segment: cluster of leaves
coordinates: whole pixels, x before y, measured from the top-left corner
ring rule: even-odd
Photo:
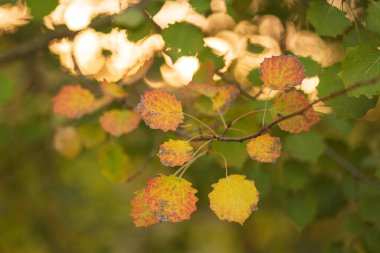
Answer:
[[[98,119],[102,130],[117,138],[135,130],[142,119],[148,127],[167,133],[171,137],[161,144],[156,154],[164,167],[179,167],[177,171],[167,176],[162,174],[150,179],[144,188],[136,192],[131,204],[133,221],[137,227],[144,227],[160,222],[178,222],[189,219],[191,214],[196,210],[197,190],[182,176],[197,159],[206,155],[221,155],[227,175],[212,186],[213,190],[209,193],[210,207],[219,219],[243,224],[253,211],[257,209],[259,198],[260,180],[265,180],[264,171],[254,175],[255,182],[237,174],[228,175],[228,167],[240,167],[248,156],[256,162],[264,164],[277,163],[285,148],[287,155],[280,164],[292,164],[287,167],[289,187],[289,201],[283,205],[298,227],[303,228],[316,216],[318,205],[315,199],[309,196],[298,195],[308,182],[306,172],[298,170],[305,164],[315,164],[328,149],[326,143],[318,132],[307,132],[324,117],[314,108],[321,105],[328,106],[336,118],[362,118],[376,103],[380,90],[379,69],[380,52],[377,48],[379,33],[375,16],[378,11],[378,2],[372,2],[368,7],[367,24],[366,29],[350,29],[353,25],[343,11],[323,1],[310,1],[305,17],[319,36],[341,39],[347,48],[346,58],[341,62],[322,68],[318,62],[308,57],[298,57],[289,53],[265,58],[258,69],[252,69],[248,77],[264,95],[265,105],[255,98],[259,96],[247,93],[239,84],[220,71],[223,66],[217,56],[203,47],[203,32],[186,23],[175,23],[162,30],[168,54],[174,59],[186,56],[200,55],[201,65],[190,84],[177,90],[161,88],[135,92],[142,95],[135,106],[127,103],[134,100],[117,84],[103,84],[104,97],[96,98],[91,91],[79,86],[64,86],[54,99],[54,113],[70,118],[77,118],[94,112],[104,106],[112,103],[118,107],[105,111]],[[101,148],[100,163],[104,175],[114,182],[125,182],[133,169],[129,158],[118,144],[112,143]],[[85,138],[73,128],[63,134],[71,139],[56,137],[58,150],[67,157],[74,157]],[[300,89],[304,79],[318,76],[319,84],[315,90],[320,100],[313,100]],[[241,113],[229,121],[224,120],[239,97],[247,97],[249,105],[236,109]],[[252,115],[258,116],[260,123],[250,121],[248,129],[232,128],[234,124]],[[205,121],[191,115],[192,111],[198,111]],[[374,78],[378,78],[369,85],[355,86]],[[244,136],[233,134],[233,130],[249,132]],[[293,206],[307,210],[302,216]],[[213,78],[216,73],[222,80],[216,82]],[[188,33],[193,38],[192,43],[186,40]],[[277,125],[282,131],[271,131]],[[247,141],[243,148],[239,143]],[[267,112],[272,120],[268,121]],[[121,107],[115,101],[121,102]]]

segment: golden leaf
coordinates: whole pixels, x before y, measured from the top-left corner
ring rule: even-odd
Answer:
[[[159,151],[157,155],[160,159],[161,163],[165,166],[173,167],[176,166],[180,166],[187,162],[191,160],[193,153],[193,149],[189,144],[187,141],[177,140],[170,140],[160,145]]]
[[[208,195],[210,200],[210,207],[218,217],[219,219],[224,220],[237,222],[243,225],[246,219],[251,215],[252,211],[257,210],[257,204],[259,200],[259,193],[257,190],[253,181],[245,179],[245,176],[241,175],[232,175],[221,179],[216,183],[212,185],[213,191]]]
[[[247,149],[248,153],[251,158],[251,159],[255,160],[259,162],[270,163],[274,163],[281,154],[281,145],[280,138],[276,137],[272,137],[268,134],[264,134],[251,140],[247,145]]]
[[[167,221],[178,222],[189,219],[191,214],[196,210],[196,203],[199,199],[194,194],[198,191],[191,187],[191,183],[182,178],[177,177],[173,175],[168,176],[160,174],[158,177],[150,179],[145,189],[146,195],[145,199],[149,208],[156,216],[161,221]]]
[[[279,118],[293,113],[307,106],[308,106],[309,102],[302,93],[295,91],[291,91],[289,92],[281,94],[275,98],[271,109],[271,113],[273,120],[277,120]],[[309,131],[310,128],[320,120],[319,116],[314,112],[313,108],[308,108],[302,115],[298,115],[285,120],[278,123],[279,127],[283,130],[292,133],[298,133],[304,131]]]
[[[304,78],[304,68],[301,62],[296,57],[289,55],[282,55],[280,56],[273,56],[270,58],[265,58],[263,62],[260,65],[260,77],[264,84],[264,86],[269,88],[273,90],[286,90],[294,86],[301,84]]]
[[[118,137],[123,134],[128,133],[136,129],[141,119],[138,114],[131,110],[123,110],[113,109],[115,110],[108,111],[103,114],[100,119],[100,123],[103,129],[114,136]]]
[[[142,118],[149,127],[153,129],[160,129],[165,132],[169,130],[175,131],[177,129],[178,125],[182,123],[184,118],[182,111],[182,106],[180,102],[176,98],[176,97],[158,89],[154,90],[146,91],[140,102],[135,109],[135,110]]]
[[[135,193],[135,197],[132,199],[131,204],[131,216],[133,217],[133,221],[136,227],[145,227],[158,223],[159,221],[157,218],[151,211],[148,207],[145,197],[145,190],[141,190],[136,192]]]
[[[54,113],[70,118],[79,118],[83,115],[91,112],[93,106],[95,102],[95,98],[89,90],[85,89],[80,86],[76,85],[67,85],[62,88],[59,92],[53,99],[53,109]]]
[[[81,150],[82,145],[81,144],[80,137],[78,132],[74,127],[68,126],[67,127],[63,127],[58,129],[55,134],[54,137],[54,147],[57,152],[64,157],[72,159],[78,156]]]
[[[240,92],[238,88],[233,85],[226,85],[219,88],[217,93],[213,99],[213,109],[214,111],[218,111],[222,113],[228,109],[228,108],[231,104],[236,98],[239,93]]]

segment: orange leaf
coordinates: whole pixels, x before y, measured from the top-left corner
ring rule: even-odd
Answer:
[[[308,106],[309,102],[302,93],[295,91],[290,91],[292,92],[283,93],[274,99],[274,102],[271,109],[271,114],[274,121],[281,117],[288,115]],[[314,112],[313,108],[308,108],[302,115],[298,115],[285,120],[278,123],[279,127],[283,130],[287,131],[291,133],[298,133],[304,131],[309,131],[310,128],[320,120],[319,116]]]
[[[229,106],[233,103],[239,93],[240,92],[238,88],[233,85],[227,85],[220,87],[218,90],[218,92],[213,99],[213,109],[214,111],[218,111],[222,113],[227,110]]]
[[[135,192],[135,197],[132,199],[131,204],[131,215],[133,218],[134,223],[136,227],[145,227],[158,223],[159,221],[156,216],[152,213],[150,209],[149,209],[145,199],[145,190],[142,190]]]
[[[259,193],[257,190],[253,181],[245,179],[245,176],[241,175],[231,175],[226,178],[222,178],[216,183],[212,185],[213,191],[208,195],[210,200],[210,207],[219,219],[223,220],[239,222],[242,226],[246,219],[251,215],[252,211],[257,210],[257,204],[259,200]]]
[[[167,221],[178,222],[189,219],[191,214],[196,210],[196,203],[198,199],[194,194],[198,191],[191,187],[191,183],[182,178],[177,177],[173,175],[168,176],[160,174],[158,177],[150,179],[145,189],[146,195],[145,199],[149,208],[156,216],[161,221]]]
[[[53,99],[53,107],[54,113],[71,118],[79,118],[83,115],[91,112],[92,106],[94,105],[95,99],[92,93],[88,90],[76,85],[67,85],[62,88],[59,92]]]
[[[117,137],[121,136],[121,135],[132,131],[137,128],[141,118],[140,118],[138,114],[133,111],[129,110],[123,110],[113,109],[115,110],[108,111],[104,113],[103,114],[100,119],[100,123],[103,129],[107,132]]]
[[[264,135],[258,137],[251,140],[247,145],[247,149],[249,156],[250,154],[251,159],[255,160],[259,162],[268,163],[274,163],[281,154],[281,145],[280,138],[276,137],[272,137],[268,134],[264,134]]]
[[[283,55],[279,56],[273,56],[270,58],[265,58],[263,62],[260,65],[260,78],[263,82],[265,86],[273,90],[286,90],[294,86],[301,84],[304,78],[304,68],[301,62],[295,56],[289,55]]]
[[[184,118],[182,111],[182,106],[180,102],[176,98],[176,97],[158,89],[154,90],[146,91],[140,102],[135,109],[136,112],[139,113],[142,118],[149,127],[153,129],[160,129],[165,132],[169,130],[175,131],[180,123],[182,123]]]
[[[160,159],[161,163],[165,166],[173,167],[178,166],[180,166],[187,162],[191,160],[193,153],[193,149],[189,144],[187,141],[177,140],[170,140],[160,145],[159,151],[157,155]]]

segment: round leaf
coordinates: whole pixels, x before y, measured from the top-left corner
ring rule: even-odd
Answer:
[[[177,129],[178,125],[182,123],[184,118],[182,111],[182,107],[181,103],[177,100],[175,96],[169,94],[161,90],[154,90],[146,91],[140,102],[135,109],[135,110],[142,118],[149,127],[153,129],[160,129],[165,132],[169,130],[175,131]]]
[[[244,175],[231,175],[226,178],[221,179],[216,183],[211,186],[215,189],[209,194],[210,203],[210,207],[218,217],[219,219],[224,220],[237,222],[243,225],[246,219],[251,215],[252,211],[257,210],[257,204],[259,200],[259,193],[256,188],[254,182],[250,180],[246,180]]]
[[[161,163],[165,166],[173,167],[176,166],[180,166],[191,160],[193,153],[193,149],[189,144],[187,141],[177,140],[170,140],[161,145],[159,151],[157,155],[160,159]]]
[[[274,163],[281,154],[281,145],[280,138],[276,137],[272,137],[268,134],[264,134],[264,135],[258,137],[251,140],[247,145],[247,149],[248,153],[251,158],[251,159],[255,160],[259,162],[270,163]]]

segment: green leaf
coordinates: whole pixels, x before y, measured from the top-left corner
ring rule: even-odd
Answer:
[[[200,0],[190,0],[189,2],[192,6],[196,12],[201,13],[207,12],[211,10],[210,3],[210,1]]]
[[[380,35],[369,31],[360,29],[361,30],[355,29],[354,29],[345,34],[345,35],[343,39],[343,45],[346,47],[354,47],[359,45],[368,46],[376,46],[380,44]]]
[[[0,105],[3,104],[8,103],[13,97],[15,93],[16,89],[16,85],[11,78],[4,74],[0,74]]]
[[[113,19],[113,23],[117,26],[129,28],[136,28],[140,26],[145,20],[144,15],[141,9],[135,8],[128,8],[125,12],[120,15],[116,15]]]
[[[380,2],[378,1],[371,1],[367,9],[366,25],[368,29],[369,30],[380,34]]]
[[[294,160],[290,160],[285,162],[283,170],[283,175],[285,186],[290,189],[294,191],[297,191],[303,188],[310,180],[309,172],[308,171],[309,165],[305,163],[302,163]]]
[[[254,85],[252,86],[257,86],[259,87],[263,85],[263,83],[261,79],[260,78],[260,74],[259,69],[253,69],[248,75],[248,80]]]
[[[317,133],[313,132],[308,132],[295,135],[290,135],[286,137],[285,142],[285,149],[295,158],[301,161],[313,163],[317,162],[318,158],[322,155],[325,149],[325,144],[322,139]]]
[[[360,119],[366,114],[368,110],[376,106],[377,99],[378,98],[374,97],[370,99],[364,96],[356,97],[348,97],[344,95],[327,101],[326,100],[325,104],[332,107],[335,113],[338,118],[349,118]],[[339,65],[335,65],[329,68],[323,69],[322,73],[319,76],[320,81],[318,87],[317,86],[319,96],[322,97],[327,96],[332,93],[345,88],[342,81],[336,73],[339,72]]]
[[[313,26],[318,34],[322,36],[328,36],[335,37],[338,35],[343,34],[348,27],[351,23],[350,20],[345,17],[345,13],[337,8],[328,4],[328,3],[324,1],[319,0],[317,1],[311,1],[307,10],[307,17],[309,21]]]
[[[86,148],[91,148],[103,142],[106,138],[106,134],[104,130],[97,124],[88,124],[81,126],[79,129],[79,133],[81,140],[83,144]]]
[[[186,23],[175,23],[162,31],[162,35],[166,45],[167,52],[173,59],[175,62],[179,57],[184,56],[190,56],[195,55],[200,52],[203,48],[204,43],[203,38],[203,34],[201,30],[194,26],[190,24]]]
[[[308,57],[298,57],[298,58],[301,62],[303,65],[305,69],[305,76],[308,77],[314,76],[319,74],[321,70],[321,67],[319,63],[315,61]]]
[[[317,214],[318,204],[316,200],[312,194],[303,192],[296,192],[288,197],[285,203],[285,207],[289,217],[290,217],[297,227],[301,230],[311,223],[316,215]]]
[[[130,162],[128,156],[124,154],[123,150],[119,145],[115,144],[109,144],[105,146],[100,150],[99,162],[103,175],[108,179],[113,182],[120,182],[124,181],[127,177],[131,167]]]
[[[348,49],[347,55],[345,59],[342,64],[342,79],[346,88],[358,82],[368,80],[375,78],[379,76],[380,64],[380,50],[374,47],[360,46]],[[359,97],[361,94],[371,99],[374,95],[378,95],[380,91],[380,80],[374,84],[354,90],[348,93],[349,96]]]
[[[47,15],[54,10],[54,9],[58,4],[58,0],[45,1],[35,0],[29,0],[25,2],[27,2],[27,6],[31,9],[31,13],[34,21],[40,21]]]

